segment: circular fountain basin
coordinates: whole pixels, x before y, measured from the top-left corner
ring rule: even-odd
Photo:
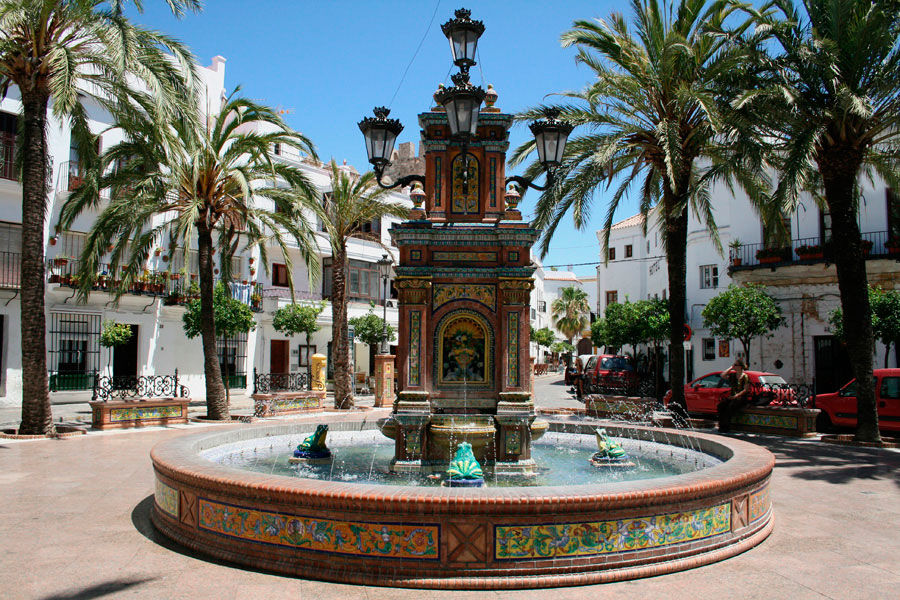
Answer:
[[[157,444],[151,454],[156,476],[152,521],[165,535],[195,550],[248,566],[311,578],[351,583],[432,588],[489,589],[578,585],[656,575],[695,567],[735,555],[761,542],[772,529],[772,512],[768,485],[775,458],[767,450],[746,442],[706,434],[654,428],[605,426],[609,435],[697,450],[722,461],[698,471],[656,478],[560,486],[456,488],[325,481],[242,470],[212,462],[206,456],[224,446],[309,433],[311,424],[283,424],[243,427],[185,436]],[[549,429],[593,436],[593,426],[552,423]]]

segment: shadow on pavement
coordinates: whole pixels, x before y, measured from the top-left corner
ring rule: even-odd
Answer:
[[[136,586],[142,585],[158,578],[145,578],[141,579],[117,579],[94,585],[70,592],[52,595],[43,597],[43,600],[89,600],[115,594]]]
[[[807,442],[769,436],[740,436],[747,440],[767,448],[776,455],[776,467],[791,469],[790,477],[812,481],[822,481],[838,484],[861,480],[892,480],[900,488],[900,479],[896,476],[900,469],[900,453],[893,451],[882,449],[835,445],[819,442]]]

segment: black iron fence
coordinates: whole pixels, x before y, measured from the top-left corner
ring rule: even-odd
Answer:
[[[19,289],[21,280],[21,257],[20,253],[14,252],[0,252],[0,288],[13,289]]]
[[[308,373],[258,373],[254,367],[253,380],[253,394],[265,394],[286,391],[302,391],[309,390],[309,378]]]
[[[761,243],[745,244],[730,250],[730,261],[733,269],[753,268],[762,265],[770,265],[774,266],[795,263],[833,262],[833,252],[831,243],[824,241],[819,237],[793,238],[789,245],[778,247]],[[888,245],[891,239],[888,231],[862,232],[863,249],[868,258],[881,258],[897,255],[897,251]]]
[[[49,370],[48,374],[49,392],[79,391],[84,391],[92,389],[94,378],[94,371],[67,371]]]
[[[115,376],[101,376],[95,371],[92,376],[93,382],[93,389],[92,400],[99,400],[103,401],[136,399],[165,398],[171,397],[180,398],[187,398],[190,394],[189,389],[180,383],[177,368],[174,375]]]

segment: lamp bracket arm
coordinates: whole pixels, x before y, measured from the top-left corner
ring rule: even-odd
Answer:
[[[411,186],[414,182],[420,183],[424,189],[425,183],[425,177],[417,174],[408,175],[400,178],[392,184],[387,184],[382,181],[383,175],[383,169],[376,169],[375,172],[377,184],[384,189],[390,189],[407,187]]]

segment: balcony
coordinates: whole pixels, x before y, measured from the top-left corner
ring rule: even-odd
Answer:
[[[821,263],[832,263],[831,248],[818,237],[792,239],[790,246],[779,248],[768,248],[762,243],[740,245],[738,248],[732,248],[730,252],[731,264],[728,271],[733,272],[764,268],[775,269],[782,266],[814,264]],[[888,245],[890,238],[887,231],[862,233],[862,237],[867,260],[878,259],[900,259],[900,248]]]
[[[131,295],[158,297],[163,298],[163,304],[168,306],[181,305],[199,297],[199,290],[196,275],[184,276],[180,273],[154,270],[145,270],[125,293]],[[47,261],[48,283],[76,289],[79,284],[78,274],[79,268],[79,260],[67,257],[58,257]],[[260,312],[262,307],[262,288],[261,284],[241,283],[234,281],[230,283],[233,296],[248,305],[253,311]],[[121,286],[121,274],[125,271],[121,267],[117,273],[108,263],[100,263],[92,290],[113,293]],[[4,263],[0,263],[1,270]]]
[[[0,252],[0,289],[19,289],[21,280],[21,254],[12,252]]]

